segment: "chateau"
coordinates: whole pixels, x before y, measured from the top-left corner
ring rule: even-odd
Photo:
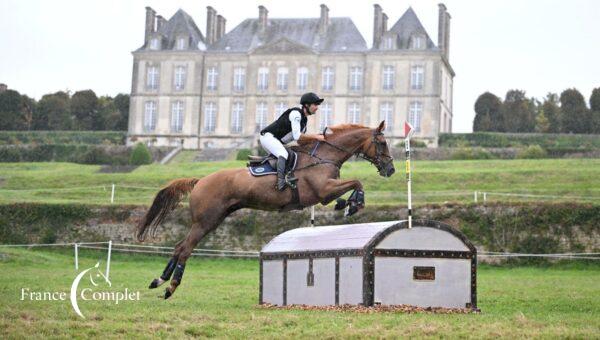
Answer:
[[[128,137],[128,145],[140,141],[159,146],[182,146],[187,149],[226,148],[248,148],[257,145],[257,133],[290,106],[299,106],[299,97],[306,92],[314,92],[325,99],[317,114],[309,119],[308,133],[320,132],[325,126],[343,123],[356,123],[373,126],[386,119],[386,137],[393,145],[403,138],[403,121],[410,121],[416,130],[415,137],[435,145],[440,132],[450,132],[452,128],[452,100],[454,71],[449,63],[449,40],[450,16],[444,4],[439,4],[438,37],[436,46],[411,7],[388,29],[388,17],[377,3],[374,7],[373,40],[370,48],[352,20],[346,17],[330,17],[328,6],[320,5],[320,17],[291,19],[270,18],[267,8],[259,6],[258,17],[244,20],[231,31],[226,32],[226,19],[211,7],[207,7],[207,26],[204,35],[189,14],[180,9],[168,21],[146,6],[145,37],[143,46],[133,52],[133,68]]]

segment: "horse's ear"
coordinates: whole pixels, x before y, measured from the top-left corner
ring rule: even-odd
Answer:
[[[377,132],[382,132],[385,128],[385,120],[382,120],[377,129]]]

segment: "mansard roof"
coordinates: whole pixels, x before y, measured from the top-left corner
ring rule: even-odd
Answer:
[[[430,38],[425,29],[418,18],[412,7],[409,7],[396,23],[392,27],[388,32],[395,32],[398,36],[398,44],[399,48],[404,49],[409,47],[410,38],[415,35],[421,35],[426,37],[426,45],[427,49],[433,49],[437,48],[436,46]]]
[[[319,18],[283,19],[269,18],[267,26],[264,31],[260,29],[259,19],[246,19],[232,30],[208,48],[209,51],[230,52],[250,52],[262,46],[273,44],[284,38],[299,45],[304,46],[316,52],[358,52],[367,50],[366,42],[351,19],[344,17],[329,18],[329,24],[325,34],[319,34]]]
[[[165,44],[162,50],[169,50],[174,48],[177,37],[182,37],[180,36],[190,37],[188,49],[193,50],[206,49],[205,44],[205,38],[191,16],[180,8],[160,29],[160,30],[154,33],[163,37]],[[139,49],[140,50],[144,49],[144,46]]]

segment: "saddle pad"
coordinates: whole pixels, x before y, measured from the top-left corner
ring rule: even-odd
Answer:
[[[272,167],[270,163],[267,159],[259,164],[255,165],[249,165],[248,168],[250,172],[253,176],[275,175],[277,174],[277,169]],[[294,153],[292,157],[293,157],[293,164],[291,168],[293,171],[296,167],[297,163],[297,155],[293,150],[292,152]]]

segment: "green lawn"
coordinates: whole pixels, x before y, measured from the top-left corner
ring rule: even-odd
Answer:
[[[167,337],[171,338],[216,336],[222,338],[364,338],[430,337],[509,338],[537,337],[552,338],[597,338],[600,333],[600,267],[591,265],[565,265],[546,268],[526,267],[510,268],[480,267],[478,273],[478,300],[482,313],[461,315],[381,313],[368,314],[334,311],[271,310],[258,308],[258,262],[253,260],[205,259],[193,258],[188,263],[183,283],[173,297],[167,301],[157,298],[163,291],[146,289],[149,282],[162,271],[166,257],[113,254],[111,270],[112,288],[103,287],[98,290],[121,291],[126,288],[140,292],[140,301],[126,301],[117,305],[107,301],[79,301],[79,306],[86,319],[82,319],[73,312],[68,297],[70,286],[76,274],[71,251],[0,249],[0,326],[3,338],[71,338],[104,337],[119,338],[142,337]],[[28,288],[32,291],[67,291],[67,301],[21,301],[21,288]],[[90,267],[105,255],[88,250],[80,255],[80,270]],[[90,287],[89,280],[83,280],[80,288]]]
[[[600,202],[600,159],[545,159],[541,160],[488,160],[466,161],[413,161],[413,194],[415,204],[453,202],[473,202],[473,191],[504,192],[567,196],[563,199],[568,201],[577,200],[570,196],[597,198],[586,202]],[[19,202],[82,203],[95,204],[109,204],[111,183],[116,183],[115,204],[149,204],[157,190],[171,179],[192,176],[201,177],[223,168],[243,167],[245,163],[241,161],[225,161],[221,162],[185,162],[166,165],[154,164],[140,167],[130,173],[98,173],[100,166],[65,163],[0,163],[0,203]],[[374,167],[364,162],[350,162],[344,165],[341,178],[358,178],[365,185],[367,204],[401,204],[406,202],[406,187],[403,162],[396,161],[397,173],[390,178],[379,177]],[[506,197],[488,195],[489,200],[506,200]]]

